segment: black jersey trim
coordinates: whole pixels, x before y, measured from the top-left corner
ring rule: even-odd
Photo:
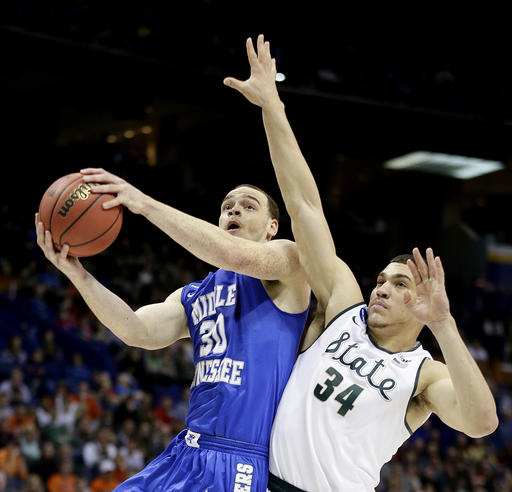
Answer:
[[[371,335],[367,329],[366,333],[371,343],[378,349],[389,354],[396,354],[403,353],[412,352],[416,350],[421,347],[422,347],[421,342],[417,341],[413,348],[405,351],[401,351],[393,352],[386,349],[377,344],[373,339]]]
[[[363,301],[360,302],[355,304],[345,309],[332,318],[317,337],[307,348],[302,351],[299,352],[299,355],[304,353],[312,346],[316,343],[316,342],[333,322],[341,316],[352,309],[358,306],[367,304]]]
[[[412,435],[414,431],[412,431],[412,430],[408,424],[406,419],[408,410],[417,388],[419,380],[420,373],[423,365],[424,363],[428,358],[429,357],[424,357],[418,368],[415,379],[415,381],[412,392],[407,405],[404,417],[404,423],[410,435]]]
[[[272,492],[307,492],[303,490],[290,484],[269,472],[268,490]]]

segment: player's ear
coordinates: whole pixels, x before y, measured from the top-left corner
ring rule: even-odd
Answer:
[[[278,229],[278,223],[277,219],[271,219],[269,225],[267,229],[267,240],[271,240],[277,233]]]

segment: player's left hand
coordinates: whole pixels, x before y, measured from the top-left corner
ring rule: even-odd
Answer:
[[[416,287],[416,296],[412,296],[410,292],[405,293],[404,301],[406,306],[417,320],[429,327],[433,331],[451,317],[448,297],[445,288],[445,278],[443,266],[439,257],[434,257],[433,250],[429,247],[426,252],[426,263],[418,249],[414,247],[413,254],[416,264],[409,259],[407,263],[413,276]]]
[[[125,206],[132,212],[138,214],[142,213],[149,197],[123,179],[101,168],[87,168],[80,171],[85,181],[91,183],[92,193],[109,193],[117,196],[113,199],[103,203],[103,209],[109,209],[121,205]]]
[[[252,39],[248,38],[246,42],[247,53],[251,71],[249,79],[242,81],[229,76],[224,79],[224,84],[237,90],[241,93],[252,103],[263,108],[268,103],[275,100],[279,101],[279,97],[275,83],[277,70],[276,69],[276,60],[270,56],[270,43],[264,40],[263,34],[260,34],[257,39],[257,53],[253,45]]]

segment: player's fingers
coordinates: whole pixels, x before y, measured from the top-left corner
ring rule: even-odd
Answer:
[[[276,63],[276,59],[274,58],[272,58],[272,70],[274,74],[274,76],[277,72]]]
[[[435,258],[436,277],[439,282],[444,285],[445,279],[445,275],[441,260],[439,256]]]
[[[413,254],[417,267],[417,268],[422,279],[423,280],[427,280],[428,278],[428,270],[427,265],[424,260],[418,248],[414,248],[413,250]]]
[[[413,276],[414,281],[416,285],[420,283],[421,283],[421,277],[415,264],[412,260],[408,259],[407,262],[407,264]]]
[[[265,54],[264,38],[263,34],[259,34],[257,40],[257,54],[259,62],[263,61]]]
[[[230,77],[226,77],[223,82],[226,86],[233,88],[243,93],[243,90],[244,82],[234,78]]]
[[[105,173],[84,175],[84,181],[90,183],[120,183],[124,181],[122,179],[108,172],[103,172]]]
[[[70,247],[68,243],[64,244],[60,252],[59,253],[59,259],[63,261],[66,260],[69,252]]]
[[[107,210],[115,207],[121,204],[119,198],[115,198],[115,199],[107,201],[102,204],[103,209]]]
[[[80,170],[80,173],[85,175],[90,174],[96,174],[106,172],[103,168],[85,168]]]
[[[117,194],[121,191],[120,186],[117,184],[103,184],[101,185],[97,184],[93,184],[91,187],[91,191],[94,193],[113,193]]]
[[[250,63],[251,67],[257,63],[258,59],[257,55],[254,48],[253,43],[251,38],[248,38],[246,42],[246,46],[249,63]]]
[[[426,252],[426,256],[428,268],[428,274],[429,278],[436,278],[437,280],[437,271],[435,265],[433,252],[432,248],[427,248]]]
[[[45,237],[43,227],[43,223],[39,220],[36,224],[36,231],[37,243],[39,247],[44,248],[44,239]]]

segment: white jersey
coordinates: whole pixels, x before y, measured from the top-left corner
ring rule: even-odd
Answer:
[[[378,485],[381,468],[412,433],[405,420],[407,409],[417,386],[419,373],[424,360],[433,357],[418,344],[410,351],[393,353],[379,347],[369,337],[366,329],[367,309],[364,304],[358,304],[342,312],[332,320],[318,339],[305,351],[299,355],[280,402],[273,425],[270,446],[270,472],[288,483],[308,492],[327,491],[370,491]]]

